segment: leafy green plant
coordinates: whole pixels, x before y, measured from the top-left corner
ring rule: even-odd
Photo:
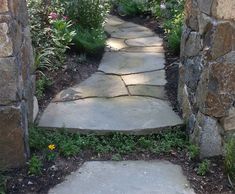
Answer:
[[[70,19],[71,18],[75,23],[75,25],[78,25],[85,29],[100,29],[103,27],[105,20],[107,12],[108,14],[109,8],[109,1],[99,0],[73,0],[69,3],[67,3],[67,9],[66,7],[67,12],[66,12]]]
[[[6,178],[0,170],[0,194],[5,194]]]
[[[122,158],[120,154],[114,154],[111,159],[114,161],[120,161]]]
[[[235,186],[235,137],[233,137],[229,139],[226,144],[225,147],[226,152],[225,153],[225,167],[230,181],[233,186]]]
[[[210,161],[208,160],[203,160],[199,165],[198,167],[197,174],[201,176],[207,175],[205,174],[209,171],[210,165]]]
[[[191,144],[188,146],[188,152],[190,159],[194,159],[199,157],[200,151],[200,149],[197,145]]]
[[[37,95],[38,99],[41,99],[44,95],[44,93],[47,87],[48,87],[52,84],[51,83],[50,79],[46,77],[42,72],[40,77],[36,82],[36,97]]]
[[[43,164],[42,163],[42,162],[39,157],[38,157],[34,155],[34,157],[33,155],[29,161],[29,173],[35,175],[37,175],[41,173]]]
[[[98,54],[102,52],[104,52],[103,51],[105,44],[106,37],[104,32],[103,29],[96,29],[88,30],[90,29],[85,29],[79,26],[77,26],[76,30],[76,34],[74,38],[73,37],[73,41],[76,47],[80,52],[94,55],[94,54]]]
[[[126,16],[124,15],[133,16],[138,15],[147,11],[148,11],[148,9],[147,5],[148,5],[147,1],[129,0],[119,0],[116,2],[118,9],[118,11],[121,16]]]

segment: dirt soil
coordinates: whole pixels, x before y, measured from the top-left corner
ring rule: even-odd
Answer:
[[[44,162],[43,166],[43,170],[41,174],[37,176],[31,175],[28,174],[28,167],[12,170],[4,173],[8,179],[6,186],[8,194],[46,194],[50,188],[63,181],[65,176],[79,168],[85,161],[94,160],[112,160],[112,153],[104,155],[93,153],[89,150],[85,150],[75,157],[63,158],[58,158],[53,162]],[[222,157],[210,158],[211,166],[209,172],[204,176],[197,175],[198,161],[191,161],[186,151],[182,151],[172,150],[170,154],[165,154],[155,155],[148,153],[136,153],[123,156],[122,160],[147,160],[162,159],[167,160],[182,166],[184,172],[191,184],[197,194],[230,194],[234,193],[231,188],[226,176]],[[77,61],[79,55],[72,54],[68,56],[67,61],[64,67],[63,71],[59,71],[52,73],[52,75],[54,82],[51,88],[47,89],[45,97],[40,102],[40,107],[44,108],[53,97],[57,93],[63,89],[80,82],[90,76],[98,68],[99,60],[92,60],[82,63]],[[166,44],[165,43],[166,57],[166,74],[168,82],[166,88],[168,96],[175,110],[178,110],[177,97],[178,65],[171,64],[179,61],[179,57],[172,54],[168,51]],[[157,21],[148,16],[147,17],[125,18],[124,19],[149,27],[162,37],[164,38],[164,32]]]

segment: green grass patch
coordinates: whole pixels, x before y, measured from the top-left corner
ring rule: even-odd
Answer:
[[[82,152],[87,150],[91,151],[94,155],[107,154],[111,154],[114,160],[118,159],[122,156],[134,153],[152,153],[156,154],[163,153],[168,153],[174,149],[183,149],[187,147],[188,143],[185,133],[182,130],[178,129],[166,131],[158,134],[150,135],[128,135],[119,133],[115,133],[104,135],[96,135],[92,134],[86,135],[76,134],[65,131],[67,130],[59,131],[50,131],[36,127],[31,127],[30,132],[30,138],[29,138],[31,150],[34,152],[41,152],[48,154],[48,145],[55,145],[55,149],[50,151],[49,153],[56,152],[58,156],[68,157],[77,155]]]

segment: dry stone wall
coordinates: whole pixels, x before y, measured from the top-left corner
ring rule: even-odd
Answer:
[[[28,122],[33,120],[33,102],[34,78],[31,74],[32,70],[33,56],[30,35],[30,31],[28,25],[26,1],[24,0],[0,0],[0,167],[14,167],[23,165],[29,154],[28,143]]]
[[[182,64],[180,68],[180,74],[178,98],[182,111],[183,116],[186,121],[188,130],[190,134],[191,141],[199,145],[201,149],[201,157],[219,155],[223,153],[223,147],[226,137],[234,134],[235,130],[235,0],[186,0],[185,10],[186,14],[181,47],[181,58]]]

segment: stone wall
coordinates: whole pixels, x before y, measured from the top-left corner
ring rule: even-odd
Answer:
[[[178,99],[182,109],[182,113],[187,125],[188,132],[190,133],[191,141],[199,145],[201,149],[201,157],[212,156],[223,154],[223,149],[224,141],[228,135],[234,134],[235,130],[235,0],[186,0],[185,11],[186,13],[185,24],[183,32],[181,48],[181,58],[182,64],[180,68],[180,77],[179,84]]]
[[[27,139],[28,137],[28,121],[32,121],[33,99],[34,84],[34,79],[31,75],[31,69],[33,62],[32,48],[31,43],[29,27],[28,26],[26,0],[0,0],[0,167],[15,167],[24,164],[29,154]]]

